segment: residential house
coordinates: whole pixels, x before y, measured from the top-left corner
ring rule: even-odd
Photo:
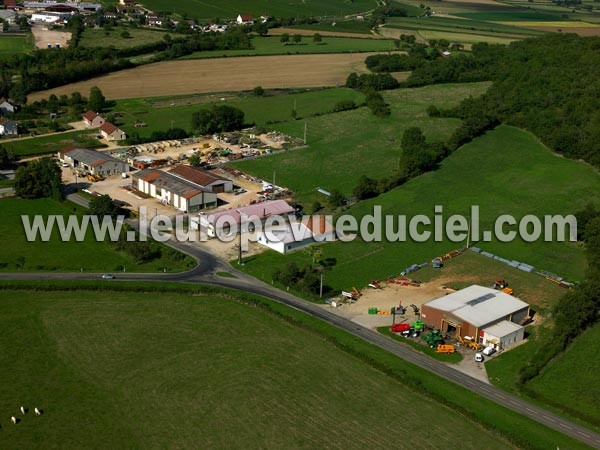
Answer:
[[[17,136],[18,134],[18,126],[17,122],[6,118],[0,118],[0,135],[7,136]]]
[[[163,25],[163,21],[164,19],[154,14],[149,14],[146,19],[147,19],[147,24],[150,26],[155,26],[159,27]]]
[[[7,10],[9,9],[14,10],[18,10],[19,8],[18,3],[17,5],[17,0],[4,0],[4,5]]]
[[[99,151],[90,149],[85,149],[70,147],[70,148],[59,151],[57,156],[61,162],[69,164],[73,168],[84,170],[94,175],[107,176],[115,174],[125,173],[129,171],[129,164],[126,162]]]
[[[217,195],[205,189],[198,185],[182,179],[170,173],[155,169],[145,169],[135,173],[132,177],[132,187],[142,193],[157,199],[163,204],[172,206],[176,209],[182,212],[191,212],[217,206]]]
[[[233,191],[233,182],[230,180],[203,169],[192,167],[188,165],[180,165],[170,170],[169,173],[182,179],[198,185],[210,192],[218,193],[229,192]]]
[[[259,233],[257,239],[259,243],[280,253],[285,254],[308,246],[320,242],[330,242],[334,240],[336,236],[335,229],[331,223],[323,216],[318,215],[305,218],[301,221],[294,221],[286,222],[285,225],[268,230],[264,230]]]
[[[113,20],[117,20],[119,17],[118,13],[112,12],[107,12],[103,14],[105,19]]]
[[[7,114],[14,114],[16,110],[16,107],[6,99],[2,97],[1,99],[0,97],[0,114],[6,115]]]
[[[16,21],[16,17],[17,15],[14,9],[6,9],[4,10],[0,10],[0,19],[4,20],[5,21],[10,25],[14,24]]]
[[[90,110],[83,114],[82,117],[83,121],[88,128],[98,128],[105,124],[105,119],[99,114],[91,110]]]
[[[254,18],[252,15],[248,14],[239,14],[235,22],[239,25],[253,25],[254,23]]]
[[[117,141],[126,139],[127,137],[126,133],[122,130],[113,124],[109,122],[105,122],[100,128],[100,133],[105,140],[110,141]]]

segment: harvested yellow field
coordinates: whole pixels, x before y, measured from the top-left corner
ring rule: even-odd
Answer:
[[[151,64],[117,72],[107,75],[45,91],[34,93],[28,96],[30,101],[40,100],[54,94],[58,96],[78,91],[86,96],[92,86],[99,86],[107,99],[139,98],[202,93],[250,90],[259,85],[265,88],[283,88],[333,86],[344,83],[350,72],[366,72],[364,61],[367,56],[377,53],[354,53],[356,54],[262,56],[170,61]]]
[[[511,21],[500,21],[495,23],[520,27],[536,28],[540,28],[549,27],[560,29],[573,28],[600,28],[600,25],[585,22],[575,21]]]

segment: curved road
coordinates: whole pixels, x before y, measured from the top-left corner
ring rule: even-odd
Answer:
[[[195,258],[198,262],[198,266],[190,271],[174,274],[150,274],[126,273],[117,275],[119,280],[128,280],[167,281],[203,284],[234,289],[262,296],[304,312],[329,324],[352,334],[409,362],[509,409],[593,447],[600,449],[600,435],[588,429],[488,384],[467,375],[424,354],[414,350],[377,332],[359,325],[335,314],[321,307],[284,292],[234,269],[226,263],[193,244],[170,241],[169,245]],[[0,280],[98,280],[101,274],[83,273],[2,273]],[[226,271],[234,273],[237,278],[228,278],[216,276],[216,271]]]

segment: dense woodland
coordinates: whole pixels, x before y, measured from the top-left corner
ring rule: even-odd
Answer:
[[[526,129],[534,133],[547,145],[554,150],[572,158],[580,158],[600,168],[600,112],[597,107],[600,96],[600,37],[583,38],[573,34],[549,34],[543,37],[513,43],[509,46],[481,44],[474,46],[472,55],[462,55],[448,59],[438,59],[415,70],[406,84],[412,86],[435,83],[492,80],[493,86],[481,98],[465,100],[459,107],[441,114],[464,118],[487,117]]]

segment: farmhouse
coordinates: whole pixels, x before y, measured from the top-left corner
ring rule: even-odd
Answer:
[[[6,99],[4,98],[0,98],[0,114],[13,114],[16,110],[15,106]]]
[[[147,24],[150,26],[159,26],[159,27],[163,25],[163,19],[154,14],[149,14],[147,17]]]
[[[210,192],[218,193],[229,192],[233,191],[233,183],[232,181],[214,174],[206,170],[196,168],[186,165],[182,165],[177,167],[176,167],[169,171],[172,175],[200,186]]]
[[[4,5],[6,9],[17,10],[19,9],[19,7],[16,0],[4,0]]]
[[[129,170],[129,166],[126,162],[96,150],[75,148],[72,147],[58,152],[58,159],[74,168],[84,170],[94,175],[106,176],[115,174],[124,173]]]
[[[273,200],[238,208],[234,208],[221,211],[209,215],[201,214],[199,216],[190,218],[190,229],[197,230],[201,227],[206,228],[208,237],[216,237],[218,233],[227,233],[233,223],[241,224],[243,216],[244,222],[254,219],[263,222],[269,217],[275,215],[285,216],[293,213],[295,209],[282,200]]]
[[[104,122],[100,128],[100,133],[105,140],[110,141],[117,141],[126,139],[127,137],[126,133],[113,124],[109,122]]]
[[[14,10],[10,9],[6,9],[4,10],[0,10],[0,19],[4,20],[5,21],[10,25],[15,23],[17,14]]]
[[[0,135],[5,135],[14,136],[18,135],[18,126],[17,122],[6,118],[0,118]]]
[[[60,21],[65,20],[71,17],[70,13],[43,12],[37,12],[32,14],[31,19],[32,22],[55,23]]]
[[[210,207],[216,207],[217,203],[217,195],[193,183],[184,180],[169,173],[154,169],[144,169],[132,176],[132,187],[140,192],[160,200],[162,204],[170,205],[183,212],[191,212]]]
[[[421,319],[429,326],[447,332],[453,332],[462,337],[473,337],[479,344],[492,343],[500,348],[516,342],[523,339],[523,327],[518,324],[529,316],[530,308],[528,304],[516,298],[501,291],[476,285],[472,286],[431,301],[422,306]]]
[[[334,241],[335,237],[335,230],[332,224],[326,220],[324,216],[314,216],[299,222],[287,222],[284,228],[280,230],[273,229],[269,232],[263,231],[260,232],[257,239],[259,243],[280,253],[285,254],[303,248],[318,242]],[[269,239],[269,234],[277,239],[273,240]]]
[[[254,18],[252,15],[248,14],[239,14],[236,20],[236,23],[240,25],[250,25],[254,24]]]
[[[100,127],[105,124],[105,119],[99,114],[90,110],[85,113],[82,116],[83,121],[88,128],[96,128]]]

